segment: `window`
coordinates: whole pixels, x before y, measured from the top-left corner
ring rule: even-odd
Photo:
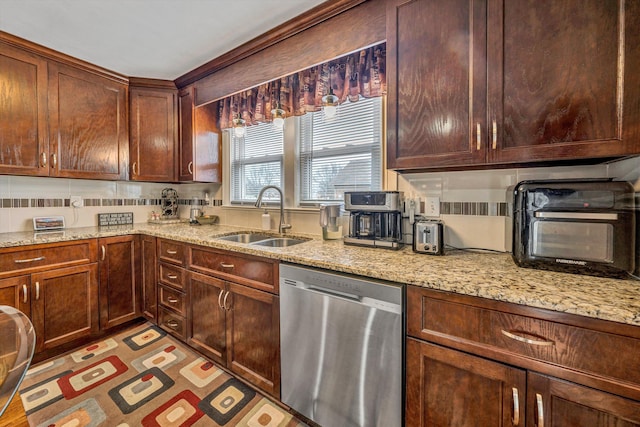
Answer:
[[[298,193],[300,204],[313,204],[331,200],[335,201],[343,200],[344,191],[373,191],[382,189],[382,160],[381,156],[382,140],[382,97],[361,99],[354,103],[346,102],[341,105],[338,118],[333,121],[325,121],[321,112],[309,113],[300,118],[300,137],[299,154],[300,174],[299,178],[300,186]]]
[[[280,187],[283,180],[283,132],[274,132],[272,124],[262,123],[246,127],[245,136],[241,138],[236,138],[233,132],[228,132],[230,139],[230,202],[239,204],[255,202],[261,188],[266,185],[275,185]],[[277,192],[266,192],[265,200],[278,197]]]
[[[269,122],[246,127],[245,137],[235,138],[233,131],[225,130],[225,135],[229,145],[229,203],[236,205],[253,205],[261,188],[267,185],[276,185],[282,189],[288,201],[296,200],[300,206],[313,206],[326,201],[341,201],[345,191],[374,191],[382,189],[382,97],[359,100],[354,103],[341,104],[338,119],[326,123],[321,112],[308,113],[302,116],[286,118],[285,132],[277,132]],[[279,195],[274,190],[264,193],[264,201],[279,201]]]

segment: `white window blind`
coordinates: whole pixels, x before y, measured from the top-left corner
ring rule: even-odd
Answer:
[[[325,121],[321,112],[308,113],[301,117],[300,124],[299,169],[300,173],[299,204],[316,204],[323,201],[343,200],[344,191],[376,191],[382,188],[382,97],[375,98],[361,99],[354,103],[345,102],[341,105],[338,118],[333,121]]]
[[[269,123],[262,123],[246,127],[245,136],[241,138],[237,138],[232,130],[228,131],[230,139],[230,202],[236,204],[249,204],[255,202],[261,188],[267,185],[275,185],[281,187],[283,171],[283,133],[274,131],[273,126]],[[263,200],[278,199],[278,192],[266,192]]]

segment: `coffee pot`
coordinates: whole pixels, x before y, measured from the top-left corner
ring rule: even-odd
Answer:
[[[340,223],[340,219],[343,207],[343,204],[322,204],[320,207],[320,218],[319,222],[322,229],[323,240],[329,240],[340,239],[343,237],[342,232],[342,226]]]

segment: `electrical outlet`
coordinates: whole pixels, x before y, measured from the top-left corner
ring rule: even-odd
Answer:
[[[425,197],[425,209],[424,216],[431,217],[440,217],[440,202],[439,197]]]
[[[83,200],[81,196],[70,196],[70,206],[74,208],[78,208],[83,207]]]

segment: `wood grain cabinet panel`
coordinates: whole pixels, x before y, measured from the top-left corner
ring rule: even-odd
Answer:
[[[140,291],[138,269],[140,257],[139,241],[137,236],[130,235],[97,239],[100,250],[99,269],[100,284],[99,289],[100,328],[104,330],[137,318],[140,314]]]
[[[149,320],[154,321],[157,317],[157,259],[156,238],[151,236],[141,235],[141,265],[140,269],[141,275],[141,290],[142,314]]]
[[[131,139],[130,147],[131,155],[131,176],[132,180],[161,182],[172,182],[177,180],[176,161],[178,124],[177,113],[177,89],[157,89],[130,87],[130,117]]]
[[[189,282],[190,308],[187,338],[188,344],[199,350],[220,364],[226,365],[227,353],[227,341],[226,310],[221,306],[227,284],[222,280],[197,273],[191,272]]]
[[[185,244],[175,241],[157,238],[157,251],[158,261],[177,265],[184,266],[186,261],[187,247]]]
[[[454,426],[459,427],[524,425],[525,409],[526,371],[454,350],[409,338],[407,339],[406,394],[406,427]]]
[[[0,279],[0,305],[5,305],[13,307],[21,311],[30,318],[31,292],[31,281],[29,275],[6,278],[5,279]]]
[[[61,177],[120,180],[128,178],[128,163],[129,159],[127,117],[127,84],[56,62],[49,62],[49,83],[50,175]]]
[[[71,341],[82,338],[87,338],[99,331],[98,301],[98,272],[96,263],[58,269],[32,274],[31,301],[32,320],[36,333],[36,352],[50,349]]]
[[[196,107],[194,103],[195,97],[194,93],[195,89],[191,87],[179,91],[179,106],[180,122],[178,175],[180,182],[201,182],[220,183],[222,179],[222,170],[221,133],[217,125],[217,113],[214,102]]]
[[[47,176],[49,172],[48,162],[49,154],[49,147],[47,101],[47,64],[44,59],[0,42],[0,112],[0,173],[6,174]]]
[[[640,50],[631,48],[640,44],[640,0],[570,0],[555,2],[551,5],[533,0],[459,0],[444,2],[429,0],[397,0],[388,3],[387,18],[388,108],[388,163],[390,168],[400,170],[416,170],[533,163],[618,157],[640,153],[640,77],[636,71],[640,65]]]
[[[195,246],[190,247],[190,269],[196,271],[239,283],[269,292],[278,293],[279,285],[278,262],[275,260],[247,255],[236,254],[226,251],[218,250]]]

